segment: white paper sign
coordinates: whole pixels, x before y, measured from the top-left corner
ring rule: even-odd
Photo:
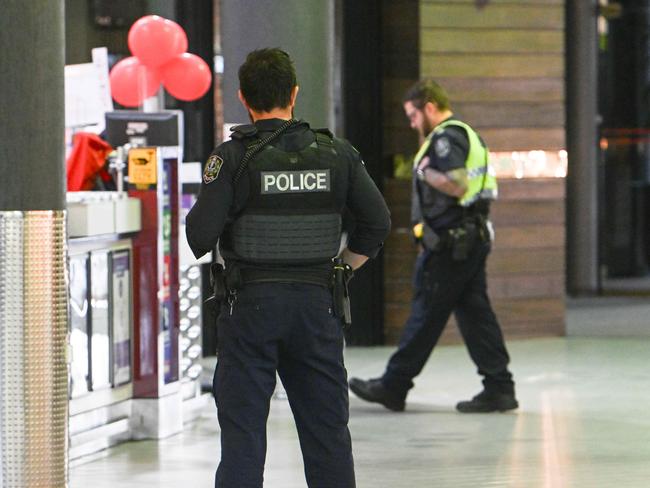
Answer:
[[[93,62],[82,64],[65,66],[65,123],[68,128],[91,126],[96,126],[96,132],[101,132],[105,126],[104,116],[105,112],[113,110],[113,104],[111,99],[108,66],[108,57],[106,48],[97,48],[92,50]]]

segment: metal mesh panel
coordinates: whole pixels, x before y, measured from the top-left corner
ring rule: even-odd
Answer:
[[[181,275],[179,291],[180,305],[180,347],[181,353],[180,366],[183,380],[197,380],[201,374],[202,368],[200,361],[202,354],[202,338],[201,334],[202,314],[202,278],[201,267],[197,265],[180,267]]]
[[[66,361],[67,303],[65,211],[31,211],[27,212],[0,212],[0,335],[1,407],[0,411],[2,462],[1,487],[59,488],[67,486],[67,365]]]
[[[26,486],[23,476],[23,445],[25,437],[25,430],[23,392],[23,337],[22,333],[23,315],[23,257],[22,253],[23,233],[23,212],[1,212],[0,217],[0,321],[2,329],[0,331],[0,398],[1,402],[0,417],[1,424],[0,441],[2,445],[2,486]]]

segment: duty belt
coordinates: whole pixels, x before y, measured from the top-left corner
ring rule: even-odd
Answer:
[[[487,219],[484,215],[477,213],[465,216],[461,225],[457,227],[435,231],[425,224],[422,240],[424,247],[434,252],[439,252],[448,249],[452,249],[452,259],[458,261],[462,261],[466,259],[477,241],[481,241],[486,242],[490,239],[487,227]]]
[[[240,286],[253,283],[277,282],[315,284],[332,289],[334,314],[341,319],[348,327],[352,322],[348,284],[354,273],[351,267],[340,258],[336,258],[333,262],[333,266],[326,269],[314,268],[301,269],[297,268],[285,269],[241,268],[239,272],[239,280]],[[231,279],[230,275],[226,277],[227,282]]]
[[[312,268],[304,269],[275,269],[253,268],[242,268],[239,270],[240,276],[240,285],[255,283],[276,282],[303,283],[329,287],[331,283],[332,269],[316,269]]]
[[[323,268],[292,268],[288,269],[252,268],[241,267],[236,265],[231,266],[226,272],[221,264],[215,263],[211,266],[211,278],[214,294],[207,301],[219,306],[226,298],[230,306],[232,315],[232,308],[237,296],[237,291],[246,284],[261,283],[301,283],[317,285],[332,289],[335,315],[343,320],[346,326],[351,324],[351,314],[348,284],[354,273],[351,267],[340,258],[335,258],[331,267]]]

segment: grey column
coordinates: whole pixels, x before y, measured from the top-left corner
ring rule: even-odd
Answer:
[[[596,293],[598,289],[598,175],[597,132],[597,28],[596,20],[597,2],[593,0],[567,0],[566,44],[567,66],[567,131],[568,173],[566,182],[567,204],[567,285],[569,294],[576,295]]]
[[[67,315],[65,208],[64,123],[64,0],[0,0],[0,65],[4,73],[0,78],[0,176],[2,180],[0,194],[0,449],[2,457],[0,484],[3,488],[67,486],[67,375],[66,352]]]
[[[2,190],[0,194],[0,210],[63,210],[65,206],[64,125],[64,4],[63,0],[0,0],[0,64],[4,73],[0,78],[0,164],[2,179]]]
[[[221,0],[221,39],[224,62],[223,93],[224,123],[248,123],[248,116],[237,98],[238,81],[237,72],[247,53],[255,49],[267,47],[278,47],[288,52],[295,63],[300,88],[296,109],[296,117],[309,121],[313,127],[334,127],[334,89],[336,72],[331,68],[334,61],[334,0],[285,0],[281,2],[252,0]]]

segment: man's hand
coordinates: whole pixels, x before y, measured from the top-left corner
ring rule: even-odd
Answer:
[[[340,256],[343,260],[343,261],[351,266],[354,271],[359,268],[368,260],[368,256],[357,254],[353,252],[346,248],[341,252]]]
[[[466,169],[450,171],[449,173],[443,173],[434,169],[429,166],[430,161],[429,157],[424,157],[417,168],[418,179],[425,182],[443,193],[460,199],[465,193],[467,189],[466,176]]]

